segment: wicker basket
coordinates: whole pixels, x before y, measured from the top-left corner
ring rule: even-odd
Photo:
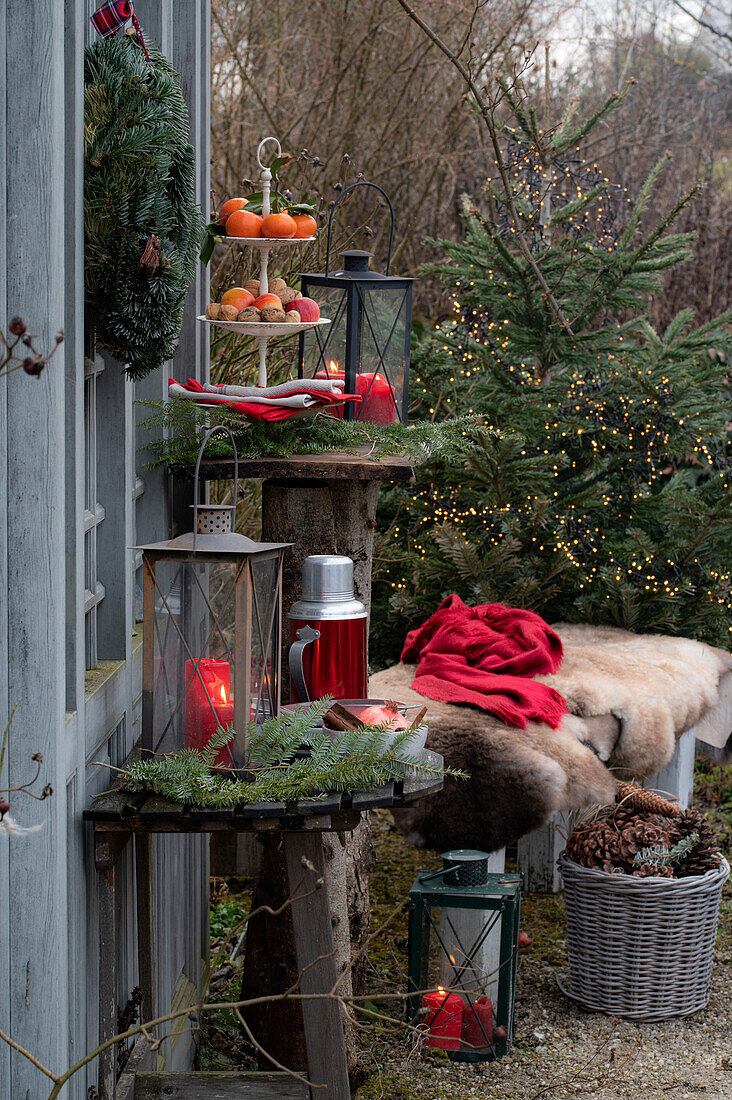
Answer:
[[[660,1019],[688,1015],[701,1009],[707,1004],[722,887],[731,871],[723,857],[719,867],[700,876],[677,879],[636,877],[581,867],[562,853],[557,863],[564,881],[568,940],[569,986],[563,991],[589,1009],[632,1019]]]

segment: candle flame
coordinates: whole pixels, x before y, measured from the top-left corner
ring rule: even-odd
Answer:
[[[338,371],[338,365],[336,361],[331,360],[329,364],[329,369],[334,372]]]
[[[228,700],[226,694],[225,685],[222,683],[220,688],[221,702],[225,704]]]

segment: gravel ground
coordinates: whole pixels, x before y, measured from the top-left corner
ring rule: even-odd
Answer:
[[[706,1010],[686,1019],[657,1023],[632,1023],[582,1011],[558,990],[555,977],[566,965],[562,897],[524,896],[521,927],[534,936],[531,946],[522,951],[519,964],[514,1049],[500,1062],[472,1065],[451,1063],[443,1053],[422,1048],[401,1029],[363,1036],[366,1082],[358,1095],[361,1100],[433,1100],[479,1097],[489,1100],[592,1097],[598,1100],[683,1100],[702,1097],[706,1100],[732,1100],[732,892],[728,885],[723,903],[710,1002]],[[434,862],[409,849],[383,813],[374,825],[378,864],[371,883],[376,925],[410,883],[416,868]],[[405,926],[398,922],[374,949],[372,983],[375,1001],[379,990],[398,989],[397,980],[405,965]]]

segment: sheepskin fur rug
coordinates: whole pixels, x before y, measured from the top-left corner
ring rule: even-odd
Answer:
[[[667,764],[673,754],[676,739],[717,702],[719,679],[732,665],[732,656],[697,642],[660,636],[640,636],[612,628],[561,624],[555,627],[564,645],[564,663],[556,674],[540,678],[564,694],[570,709],[558,731],[534,722],[524,730],[511,728],[476,707],[427,700],[430,727],[427,745],[442,755],[446,762],[471,774],[468,782],[447,780],[443,791],[394,816],[415,845],[438,848],[470,847],[493,852],[552,819],[556,812],[581,809],[594,803],[613,801],[617,777],[645,778]],[[372,676],[369,687],[370,698],[392,698],[411,705],[426,701],[411,688],[416,666],[399,664]]]
[[[565,659],[556,674],[541,679],[559,691],[567,701],[569,713],[582,720],[583,739],[592,742],[617,777],[642,779],[654,774],[670,761],[678,737],[697,723],[719,700],[719,684],[724,673],[732,667],[732,654],[692,640],[665,636],[637,635],[617,628],[558,624],[553,627],[562,638]],[[611,743],[595,744],[592,719],[607,723],[608,716],[616,721]]]

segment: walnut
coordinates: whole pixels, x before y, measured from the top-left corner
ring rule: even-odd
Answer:
[[[293,309],[286,312],[286,318],[285,318],[288,323],[301,323],[301,317],[298,311]]]
[[[260,283],[258,279],[253,279],[248,281],[244,284],[244,288],[252,294],[255,298],[259,297],[260,291]]]
[[[259,322],[261,319],[259,310],[255,306],[250,306],[240,311],[237,317],[237,321],[242,322]]]
[[[291,288],[286,286],[279,295],[283,304],[285,306],[299,297],[299,292]]]
[[[206,319],[216,320],[220,318],[220,313],[221,307],[219,303],[210,303],[206,310],[205,315]]]
[[[265,306],[261,312],[261,320],[268,323],[282,323],[286,321],[286,315],[284,310],[278,307],[270,306]]]
[[[276,295],[281,298],[282,296],[282,292],[288,289],[285,279],[280,278],[276,278],[269,281],[268,292]]]
[[[234,305],[219,305],[219,314],[218,319],[222,321],[237,321],[238,311]]]

